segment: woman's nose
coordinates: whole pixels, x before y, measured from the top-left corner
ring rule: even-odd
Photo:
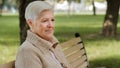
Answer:
[[[54,27],[54,22],[53,21],[49,21],[48,26],[49,28]]]

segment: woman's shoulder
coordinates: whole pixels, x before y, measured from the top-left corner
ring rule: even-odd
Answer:
[[[27,52],[25,51],[29,52],[34,51],[32,52],[37,52],[38,49],[31,43],[27,41],[23,42],[19,48],[19,51],[22,51]]]

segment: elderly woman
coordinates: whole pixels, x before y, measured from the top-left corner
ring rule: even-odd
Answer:
[[[25,41],[20,47],[18,51],[15,64],[15,68],[70,68],[68,63],[67,62],[60,46],[58,43],[58,41],[54,36],[54,12],[52,6],[48,3],[44,1],[33,1],[35,2],[31,2],[26,8],[25,12],[25,16],[28,26],[29,24],[30,30],[27,31],[27,37]]]

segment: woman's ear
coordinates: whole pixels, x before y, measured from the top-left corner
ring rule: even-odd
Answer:
[[[28,25],[30,28],[31,30],[33,26],[33,23],[31,19],[27,19],[29,20],[26,20]]]

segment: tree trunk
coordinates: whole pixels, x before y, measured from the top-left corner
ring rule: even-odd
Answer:
[[[118,18],[119,12],[120,0],[106,0],[107,2],[107,7],[106,14],[104,20],[102,32],[102,35],[107,36],[115,36],[116,35],[117,27]]]
[[[1,0],[0,3],[0,16],[2,16],[2,12],[5,1],[3,0]]]
[[[36,1],[34,0],[18,0],[19,8],[19,20],[20,34],[20,44],[22,44],[25,40],[27,35],[27,31],[29,28],[26,22],[25,17],[25,9],[28,4],[33,1]]]
[[[92,1],[93,9],[93,14],[95,17],[96,13],[96,9],[94,0]]]

